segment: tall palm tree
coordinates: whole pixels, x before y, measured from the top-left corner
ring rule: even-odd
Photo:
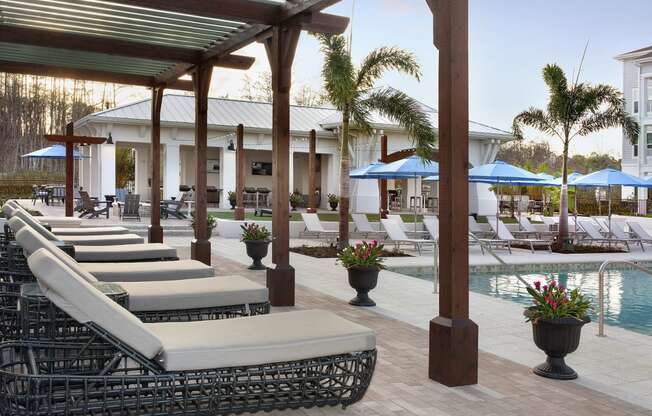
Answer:
[[[354,65],[344,36],[319,34],[318,38],[325,58],[322,74],[325,92],[328,99],[342,114],[342,123],[340,135],[340,196],[339,249],[349,246],[349,215],[350,185],[349,174],[350,164],[349,143],[353,132],[366,135],[372,135],[371,115],[375,110],[382,115],[394,120],[405,129],[414,142],[417,154],[425,160],[430,160],[436,139],[432,126],[420,103],[403,93],[392,88],[375,88],[376,81],[388,70],[395,70],[420,79],[421,71],[414,55],[399,48],[383,47],[370,52],[357,69]]]
[[[622,127],[625,134],[632,143],[636,142],[639,132],[639,125],[625,110],[625,104],[622,95],[616,88],[606,85],[592,85],[585,83],[579,83],[577,79],[570,85],[564,72],[557,64],[547,64],[543,70],[543,78],[549,90],[549,101],[546,111],[532,107],[516,116],[513,121],[513,133],[518,140],[524,137],[522,127],[528,126],[560,139],[563,145],[562,184],[560,199],[560,214],[558,247],[564,250],[572,248],[568,236],[568,205],[567,170],[569,145],[575,137],[588,135],[610,127]]]

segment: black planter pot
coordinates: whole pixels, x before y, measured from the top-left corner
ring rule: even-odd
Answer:
[[[295,204],[291,204],[291,211],[297,211],[297,205]]]
[[[547,357],[546,361],[533,369],[534,373],[540,376],[553,379],[564,380],[572,380],[578,377],[577,373],[570,367],[566,365],[564,357],[573,352],[578,348],[581,334],[581,330],[584,324],[591,321],[587,316],[583,321],[568,317],[551,320],[539,320],[532,324],[534,341],[537,346],[546,353]]]
[[[357,296],[349,302],[351,305],[358,306],[374,306],[377,304],[368,296],[368,292],[374,289],[377,284],[379,269],[373,268],[352,267],[347,269],[348,273],[349,285],[357,291]]]
[[[268,248],[270,241],[264,240],[249,240],[244,242],[246,246],[247,255],[253,260],[253,264],[247,268],[253,270],[265,270],[266,268],[261,261],[268,253]]]
[[[336,211],[339,204],[340,203],[335,202],[331,202],[329,203],[331,210],[332,211]]]
[[[236,204],[236,200],[229,200],[229,202],[231,206],[231,210],[235,210]]]

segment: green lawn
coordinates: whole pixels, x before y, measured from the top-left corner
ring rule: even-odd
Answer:
[[[318,215],[321,221],[330,222],[334,222],[339,221],[339,212],[330,212],[328,213],[319,213]],[[212,212],[210,213],[220,219],[233,219],[234,213],[232,212],[219,211],[221,212]],[[270,216],[261,217],[255,216],[253,212],[245,212],[245,220],[265,220],[272,221]],[[302,221],[300,212],[290,212],[290,221]],[[401,217],[406,222],[413,222],[414,216],[411,214],[402,214]],[[375,222],[379,220],[379,214],[366,214],[370,221]],[[422,222],[423,215],[417,215],[417,222]],[[353,221],[350,217],[348,221]]]

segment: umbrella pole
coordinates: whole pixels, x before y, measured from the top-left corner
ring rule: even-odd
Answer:
[[[417,199],[417,177],[415,174],[414,179],[414,183],[415,191],[413,208],[414,214],[413,221],[415,234],[417,231],[417,207],[416,203]]]
[[[611,214],[612,216],[611,209],[611,185],[609,185],[607,190],[608,196],[608,220],[609,242],[611,242]]]
[[[497,217],[496,226],[496,232],[497,234],[499,229],[499,225],[500,205],[500,189],[499,184],[500,186],[500,180],[498,179],[496,187],[497,199],[497,212],[496,219]]]
[[[577,205],[577,200],[578,196],[577,191],[578,193],[577,187],[574,187],[574,230],[576,234],[577,232],[577,218],[578,214]]]

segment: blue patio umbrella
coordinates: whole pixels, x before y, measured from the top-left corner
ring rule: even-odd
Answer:
[[[372,172],[379,167],[385,165],[385,163],[377,161],[365,166],[361,167],[350,171],[349,177],[353,179],[379,179],[375,176],[372,176],[371,173]]]
[[[57,160],[61,160],[65,159],[66,155],[66,150],[65,146],[59,144],[55,144],[55,145],[44,148],[32,152],[21,156],[23,158],[35,158]],[[78,150],[74,148],[73,155],[74,159],[79,160],[84,158]]]
[[[429,161],[425,161],[419,156],[414,155],[403,159],[383,165],[371,170],[368,174],[372,177],[379,179],[402,179],[413,178],[416,186],[417,178],[438,175],[439,171],[439,166],[437,162]],[[416,232],[416,202],[414,205],[414,227]]]
[[[591,173],[576,179],[569,184],[570,186],[583,187],[590,187],[607,188],[608,199],[609,219],[609,232],[611,236],[611,186],[622,186],[643,187],[647,188],[652,187],[652,183],[647,182],[640,178],[612,168],[608,168],[595,172]]]
[[[535,174],[523,169],[498,160],[494,162],[469,169],[469,182],[486,183],[496,184],[498,187],[500,184],[507,185],[517,185],[523,183],[537,183],[544,179]],[[497,220],[496,229],[498,229],[498,225],[500,210],[500,199],[498,194],[497,201]]]

